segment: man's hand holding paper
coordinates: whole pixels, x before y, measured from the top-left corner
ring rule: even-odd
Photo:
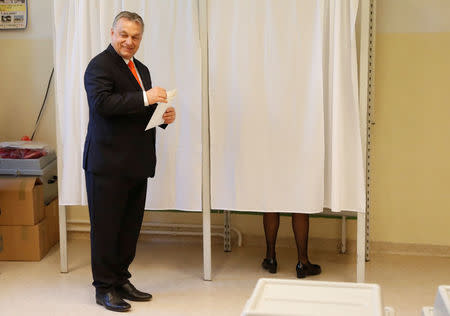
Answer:
[[[160,102],[154,112],[146,128],[148,130],[159,125],[164,124],[171,124],[175,120],[176,114],[174,107],[170,106],[176,95],[176,89],[165,92],[167,91],[162,88],[156,87],[151,89],[146,92],[150,104],[155,103],[154,100],[162,100],[155,102]]]
[[[167,94],[165,89],[160,87],[154,87],[154,88],[147,90],[146,93],[149,104],[160,103],[167,103]]]
[[[164,114],[163,115],[163,119],[165,124],[170,124],[174,121],[176,116],[175,109],[172,107],[168,107]]]

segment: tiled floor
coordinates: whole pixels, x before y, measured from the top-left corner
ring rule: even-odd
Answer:
[[[240,315],[246,301],[250,296],[258,279],[262,277],[269,277],[295,279],[295,269],[296,259],[295,250],[290,248],[278,248],[279,272],[273,276],[259,267],[265,249],[257,247],[233,248],[232,253],[224,253],[221,245],[213,245],[212,281],[203,281],[202,250],[200,243],[167,243],[143,241],[138,244],[137,256],[131,270],[133,274],[132,282],[140,289],[150,291],[154,297],[152,302],[132,303],[132,310],[128,315]],[[93,289],[91,285],[89,240],[71,240],[68,247],[70,273],[64,274],[59,273],[59,252],[57,246],[40,262],[0,262],[0,316],[32,315],[114,315],[95,303]],[[379,255],[373,254],[366,266],[367,271],[366,276],[367,282],[380,284],[385,305],[394,307],[398,316],[420,315],[422,306],[433,305],[437,286],[443,284],[450,284],[450,258],[395,255]],[[313,253],[311,255],[312,261],[321,264],[324,272],[319,276],[308,278],[312,280],[354,282],[356,275],[354,255],[342,255],[335,253]]]

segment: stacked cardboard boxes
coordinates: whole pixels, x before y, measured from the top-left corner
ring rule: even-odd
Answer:
[[[0,260],[25,261],[39,261],[47,254],[50,248],[56,244],[59,239],[58,210],[58,204],[56,199],[44,206],[43,185],[39,177],[0,177]]]

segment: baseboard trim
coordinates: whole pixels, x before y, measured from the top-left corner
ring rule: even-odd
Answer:
[[[400,243],[382,242],[371,242],[370,247],[370,251],[374,253],[388,253],[393,254],[412,255],[431,256],[450,257],[450,246],[441,245],[421,244]]]

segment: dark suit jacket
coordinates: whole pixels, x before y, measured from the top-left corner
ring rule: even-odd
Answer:
[[[84,77],[84,81],[89,107],[89,121],[83,156],[83,168],[87,171],[101,175],[117,175],[135,178],[154,177],[156,161],[155,148],[155,128],[144,131],[157,105],[144,106],[143,91],[120,55],[119,56],[110,44],[107,49],[92,59],[87,67]],[[152,87],[150,74],[148,68],[136,59],[133,60],[140,75],[145,91]]]

